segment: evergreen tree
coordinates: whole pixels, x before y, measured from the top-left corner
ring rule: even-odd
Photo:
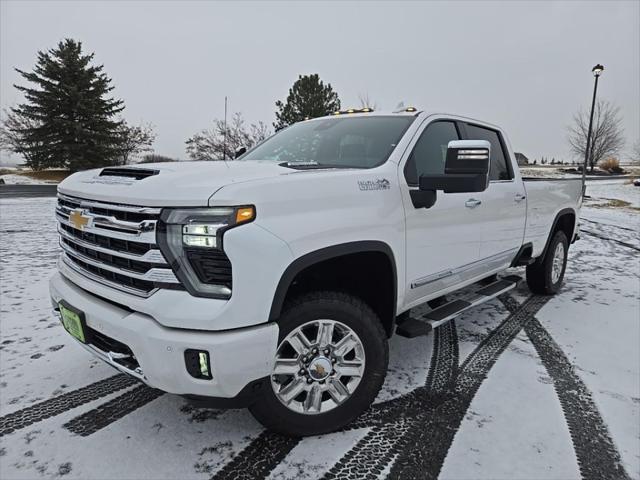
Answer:
[[[340,109],[340,101],[338,95],[333,89],[330,83],[325,85],[320,79],[318,74],[300,75],[298,79],[289,91],[285,104],[281,101],[276,101],[276,121],[273,125],[276,130],[280,129],[297,122],[305,119],[318,117],[330,114]]]
[[[120,130],[123,123],[114,117],[124,109],[123,101],[107,97],[113,88],[101,65],[97,66],[91,64],[94,54],[83,55],[81,42],[65,38],[57,47],[46,52],[38,52],[37,62],[32,72],[15,69],[24,79],[33,84],[29,87],[14,85],[24,94],[26,102],[11,109],[14,115],[29,121],[26,125],[10,132],[21,139],[20,153],[26,157],[28,166],[35,169],[58,167],[68,168],[72,171],[116,164],[120,150]]]

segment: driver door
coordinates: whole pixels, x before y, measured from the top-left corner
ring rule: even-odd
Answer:
[[[409,190],[417,189],[420,175],[443,174],[444,170],[447,148],[449,141],[461,139],[460,128],[456,121],[448,119],[437,119],[427,123],[411,148],[402,173],[407,185],[403,190],[406,224],[406,291],[405,301],[412,306],[422,303],[427,296],[432,297],[438,292],[457,284],[475,274],[473,266],[480,258],[480,250],[481,216],[473,206],[473,200],[477,199],[481,194],[437,192],[437,200],[431,208],[414,208]]]

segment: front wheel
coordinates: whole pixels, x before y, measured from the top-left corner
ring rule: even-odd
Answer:
[[[369,306],[356,297],[336,292],[317,292],[301,296],[287,305],[278,323],[280,328],[279,344],[270,381],[262,396],[249,408],[255,418],[271,430],[291,436],[304,436],[325,433],[341,428],[357,417],[373,402],[383,383],[386,373],[388,361],[388,348],[386,335],[379,319]]]
[[[563,280],[566,267],[568,248],[568,241],[564,231],[557,231],[554,235],[547,249],[545,256],[540,258],[534,263],[528,266],[526,270],[526,277],[527,283],[531,291],[535,293],[549,295],[557,293],[560,289]]]

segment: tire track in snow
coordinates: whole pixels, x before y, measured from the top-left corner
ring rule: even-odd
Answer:
[[[405,451],[392,466],[389,477],[406,479],[436,479],[439,475],[449,450],[472,401],[482,383],[500,356],[524,326],[549,299],[548,297],[532,296],[519,306],[496,328],[486,337],[481,342],[467,358],[460,368],[454,383],[445,395],[444,401],[437,405],[425,403],[417,413],[420,419],[416,427],[411,440],[416,445]],[[508,297],[514,306],[515,300]]]
[[[582,479],[630,479],[623,466],[620,455],[611,438],[606,425],[593,401],[591,393],[576,373],[574,368],[560,347],[535,316],[524,327],[525,332],[531,341],[554,385],[571,437]],[[501,301],[510,311],[514,311],[513,299],[502,296]]]
[[[70,431],[81,436],[88,436],[113,423],[154,400],[164,394],[163,391],[151,388],[143,384],[79,416],[74,418],[63,426]]]
[[[69,392],[11,413],[0,418],[0,436],[5,435],[51,417],[56,416],[77,407],[138,383],[135,379],[123,374],[119,374]]]
[[[582,479],[602,480],[607,479],[631,479],[623,467],[621,458],[588,388],[575,372],[573,367],[559,346],[538,320],[534,318],[524,326],[525,331],[532,342],[553,383],[561,405],[570,433]]]
[[[419,415],[407,415],[415,410],[411,402],[407,402],[409,395],[396,400],[395,419],[383,425],[375,426],[325,474],[324,479],[374,478],[380,475],[388,464],[403,457],[404,452],[411,449],[420,436],[425,433],[420,429]],[[424,395],[433,397],[434,401],[447,390],[456,376],[458,365],[458,343],[455,322],[451,321],[434,330],[433,339],[433,352],[425,387],[421,387]]]
[[[440,392],[429,391],[427,387],[420,387],[409,394],[393,401],[395,409],[386,404],[387,415],[395,415],[397,420],[391,420],[391,424],[400,426],[407,420],[410,425],[402,440],[402,448],[398,448],[397,439],[390,439],[393,450],[390,455],[392,463],[388,478],[410,478],[421,479],[438,477],[449,449],[457,432],[478,389],[501,354],[521,330],[524,325],[550,298],[531,296],[520,306],[510,297],[505,298],[516,310],[487,336],[467,358],[459,370],[457,376]],[[375,464],[376,446],[380,441],[376,434],[368,459],[364,460],[360,451],[364,449],[358,444],[341,459],[342,464],[335,466],[325,475],[325,479],[342,478],[361,478],[361,465]],[[375,433],[380,432],[395,436],[399,430],[392,428],[379,428]],[[371,473],[375,476],[380,469],[378,464]],[[434,379],[438,376],[431,374],[429,378]]]
[[[629,231],[636,233],[637,233],[637,230],[632,228],[620,226],[619,225],[609,224],[601,222],[599,222],[587,219],[588,218],[581,217],[580,220],[582,222],[584,221],[590,223],[610,228],[615,229],[619,229]]]
[[[435,394],[442,394],[446,392],[449,387],[458,375],[459,353],[459,345],[455,320],[451,321],[434,330],[434,349],[426,383],[427,390]]]
[[[604,240],[613,242],[618,244],[626,248],[629,248],[640,252],[640,248],[634,245],[629,243],[602,235],[596,232],[585,230],[581,228],[579,233],[584,233],[591,236]]]
[[[269,474],[289,453],[301,440],[298,438],[291,438],[278,434],[267,431],[263,431],[260,435],[212,477],[213,479],[228,480],[240,480],[244,479],[249,480],[262,478],[266,478]]]

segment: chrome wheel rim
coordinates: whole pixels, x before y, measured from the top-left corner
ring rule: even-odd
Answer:
[[[342,404],[351,397],[361,381],[365,367],[365,354],[362,342],[356,333],[349,327],[338,321],[323,319],[305,323],[289,333],[279,345],[271,378],[271,386],[278,400],[287,408],[297,413],[312,415],[327,412]]]
[[[551,279],[554,284],[558,282],[560,278],[564,266],[565,252],[564,245],[559,242],[555,249],[552,264]]]

